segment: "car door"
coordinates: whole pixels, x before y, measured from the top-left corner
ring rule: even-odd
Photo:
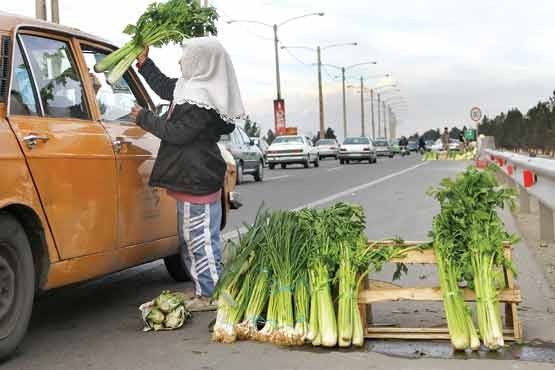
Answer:
[[[257,169],[258,165],[258,153],[255,145],[252,145],[250,137],[246,134],[244,130],[238,127],[237,129],[240,136],[241,140],[244,150],[246,163],[245,166],[247,169],[252,170]]]
[[[70,38],[38,32],[22,31],[13,42],[14,55],[8,119],[24,153],[62,260],[111,250],[115,247],[116,233],[116,172],[115,159],[110,140],[101,124],[92,120],[90,107],[83,92],[83,84]]]
[[[94,72],[93,65],[107,55],[108,51],[100,46],[82,41],[79,48],[90,77],[88,82],[91,99],[95,101],[95,113],[111,139],[115,151],[117,178],[118,212],[118,247],[124,247],[175,236],[176,232],[176,211],[175,200],[167,195],[165,190],[149,186],[149,181],[160,143],[158,138],[133,123],[129,114],[135,103],[147,109],[153,109],[136,77],[129,71],[119,80],[111,85],[107,83],[106,74]]]

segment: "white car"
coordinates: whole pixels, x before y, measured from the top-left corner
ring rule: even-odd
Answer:
[[[448,150],[451,151],[460,151],[462,146],[459,140],[455,139],[449,139]],[[434,144],[430,147],[431,152],[436,152],[443,151],[443,145],[442,143],[441,138],[436,140]]]
[[[339,151],[339,156],[340,164],[349,164],[351,160],[361,161],[368,160],[369,163],[377,163],[377,155],[376,150],[371,140],[367,137],[347,137],[344,141],[340,146]]]
[[[298,135],[287,135],[277,137],[268,148],[266,158],[269,169],[274,169],[277,164],[280,164],[282,169],[285,169],[288,164],[302,164],[306,168],[308,168],[310,163],[313,163],[315,168],[319,166],[319,156],[318,149],[314,147],[311,140],[304,136]]]
[[[320,159],[328,157],[334,157],[337,161],[338,157],[338,149],[339,145],[336,139],[320,139],[316,144],[319,153],[319,157]]]

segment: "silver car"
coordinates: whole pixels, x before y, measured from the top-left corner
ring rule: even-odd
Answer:
[[[373,143],[376,150],[377,156],[380,156],[392,158],[394,157],[394,152],[389,143],[387,139],[383,138],[377,138]]]
[[[340,146],[339,151],[339,156],[340,164],[349,164],[351,160],[362,161],[368,160],[369,163],[377,163],[377,157],[376,150],[371,140],[367,137],[347,137],[344,141]]]
[[[332,157],[336,159],[337,161],[338,157],[338,149],[339,145],[336,139],[321,139],[316,143],[317,149],[318,147],[319,157],[320,159],[328,157]]]

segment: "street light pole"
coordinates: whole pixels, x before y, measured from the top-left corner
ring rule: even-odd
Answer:
[[[346,106],[346,96],[345,75],[345,67],[341,67],[342,75],[342,90],[343,110],[343,122],[344,136],[346,139],[347,135],[347,127]]]
[[[276,74],[277,96],[277,100],[281,100],[281,89],[280,78],[279,61],[278,42],[278,38],[277,31],[278,27],[275,23],[273,26],[274,36],[275,58]]]
[[[44,20],[46,21],[46,17],[47,13],[46,8],[46,0],[35,0],[36,16],[37,19]]]
[[[374,141],[376,137],[375,135],[375,131],[374,112],[374,89],[372,89],[370,90],[371,100],[371,114],[372,134],[372,138]]]
[[[386,106],[385,101],[382,101],[383,109],[383,114],[384,132],[384,137],[387,138],[387,123],[386,110]]]
[[[381,137],[381,123],[380,125],[381,117],[381,112],[380,105],[381,107],[380,100],[380,95],[381,94],[377,93],[377,105],[378,109],[377,113],[378,119],[377,123],[378,129],[378,137]]]
[[[59,4],[58,0],[51,0],[51,12],[52,22],[55,23],[60,23],[59,12]]]
[[[321,140],[325,137],[324,116],[323,93],[322,81],[321,66],[321,47],[318,45],[317,50],[318,78],[319,98],[319,119],[320,129],[319,136]]]
[[[360,82],[360,89],[361,109],[361,136],[365,136],[365,121],[364,102],[364,80],[362,76],[361,75]]]

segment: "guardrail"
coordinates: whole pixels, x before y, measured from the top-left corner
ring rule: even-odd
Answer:
[[[534,198],[539,202],[540,230],[540,239],[545,242],[551,242],[555,240],[554,212],[555,208],[555,160],[540,158],[534,158],[507,152],[498,151],[490,149],[483,149],[481,158],[485,156],[488,161],[497,164],[501,169],[506,178],[511,180],[518,189],[520,206],[520,211],[524,213],[530,213],[530,197]]]

